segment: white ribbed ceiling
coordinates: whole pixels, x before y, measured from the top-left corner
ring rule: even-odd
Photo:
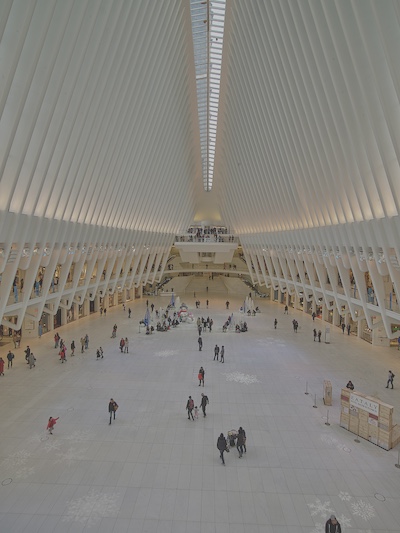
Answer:
[[[242,235],[321,227],[398,216],[400,199],[399,158],[400,142],[400,6],[398,0],[227,0],[213,191],[206,194],[202,189],[202,164],[196,89],[195,61],[189,0],[1,0],[0,5],[0,211],[116,228],[171,234],[184,230],[193,220],[218,220]]]
[[[1,181],[0,210],[68,221],[138,230],[175,233],[192,221],[196,188],[195,176],[201,176],[201,170],[190,8],[185,0],[142,1],[120,0],[1,0],[0,5],[0,92],[0,171]]]
[[[239,233],[268,232],[333,225],[397,216],[400,202],[400,103],[400,2],[390,0],[275,0],[246,2],[235,0],[227,2],[220,110],[218,128],[215,179],[221,201],[222,218]]]

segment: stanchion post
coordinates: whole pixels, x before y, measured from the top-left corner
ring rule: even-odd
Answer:
[[[329,419],[329,410],[327,410],[327,416],[326,420],[325,425],[330,426]]]
[[[308,389],[308,383],[306,380],[306,389],[305,394],[308,395],[309,394]]]
[[[314,396],[314,403],[313,408],[317,408],[316,401],[316,393]]]

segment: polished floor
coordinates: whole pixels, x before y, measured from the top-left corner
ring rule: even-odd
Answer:
[[[195,318],[208,315],[214,319],[214,331],[204,333],[203,352],[198,351],[196,325],[186,323],[168,332],[146,336],[138,321],[145,316],[145,300],[133,302],[131,320],[121,306],[109,310],[107,317],[94,315],[59,329],[69,348],[72,338],[77,344],[76,355],[61,363],[50,334],[29,343],[37,358],[36,368],[28,369],[23,352],[26,342],[17,351],[13,368],[0,377],[0,533],[98,532],[103,533],[323,533],[326,520],[333,512],[341,522],[343,532],[381,533],[400,532],[400,476],[398,448],[388,452],[364,440],[356,444],[354,435],[339,427],[340,389],[351,378],[357,389],[395,405],[395,420],[400,421],[400,351],[374,347],[333,327],[330,344],[312,342],[312,318],[294,310],[286,317],[280,305],[256,299],[262,313],[248,319],[248,333],[222,332],[222,324],[226,320],[225,297],[209,294],[210,308],[205,310],[206,295],[198,295],[202,307],[197,311],[191,298],[188,302]],[[216,446],[217,436],[241,425],[247,432],[247,453],[240,459],[235,448],[226,454],[226,467],[222,466]],[[199,406],[201,391],[209,397],[207,417],[189,421],[184,407],[190,394]],[[334,405],[327,410],[322,401],[323,379],[332,380]],[[109,426],[108,403],[112,396],[119,405],[116,420]],[[225,364],[213,360],[214,344],[225,345]],[[129,354],[121,354],[118,346],[121,335],[130,339]],[[89,349],[81,355],[78,340],[87,332],[90,338]],[[48,416],[59,417],[53,436],[46,433]],[[385,388],[388,368],[396,374],[394,391]],[[235,320],[240,320],[240,300],[229,297]],[[198,387],[197,373],[201,365],[205,370],[205,388]],[[168,304],[166,296],[151,300],[159,307]],[[105,359],[96,360],[95,349],[102,345]],[[291,321],[295,317],[299,322],[298,334],[293,332]],[[117,339],[111,339],[112,324],[118,324]],[[1,354],[5,360],[7,346],[2,347]],[[279,320],[276,331],[273,326],[275,316]]]

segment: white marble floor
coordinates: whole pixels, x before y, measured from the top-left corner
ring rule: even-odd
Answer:
[[[196,325],[183,324],[170,332],[147,336],[137,327],[145,312],[145,301],[133,302],[131,320],[121,306],[109,311],[106,318],[96,315],[59,329],[68,346],[74,337],[77,347],[76,356],[61,365],[50,334],[30,343],[38,362],[31,371],[23,358],[24,343],[16,353],[15,365],[0,378],[0,533],[98,532],[103,533],[147,532],[152,533],[323,533],[326,520],[333,512],[340,520],[343,532],[400,532],[400,473],[397,449],[387,452],[365,441],[354,443],[355,436],[339,427],[340,389],[351,378],[357,389],[395,405],[395,419],[400,420],[400,353],[396,349],[376,348],[333,327],[330,344],[313,342],[311,318],[295,311],[285,317],[282,306],[257,299],[262,312],[248,319],[249,333],[222,333],[222,325],[228,314],[223,299],[209,294],[210,309],[192,309],[194,316],[208,315],[214,319],[214,331],[205,333],[203,352],[198,351]],[[216,445],[218,434],[243,425],[247,434],[247,452],[240,460],[235,448],[226,457],[226,467],[222,467]],[[209,397],[208,415],[193,422],[188,420],[184,407],[190,394],[198,406],[203,390]],[[323,379],[330,379],[333,386],[333,405],[329,410],[330,427],[326,425],[327,409],[322,402]],[[110,396],[119,403],[116,422],[109,426],[107,409]],[[225,364],[213,362],[213,345],[225,345]],[[120,354],[118,344],[122,335],[130,338],[130,354]],[[60,417],[53,435],[47,435],[45,429],[49,416]],[[78,340],[87,332],[90,337],[89,350],[81,355]],[[396,374],[394,391],[385,388],[388,368]],[[205,369],[205,388],[198,388],[197,374],[201,364]],[[106,357],[96,361],[95,349],[101,345]],[[110,339],[113,323],[118,323],[118,339]],[[240,302],[229,297],[236,319]],[[301,327],[296,335],[290,324],[295,316]],[[168,303],[166,298],[153,299],[157,305]],[[275,316],[278,320],[277,331],[272,327]],[[3,346],[0,351],[4,359],[7,351]]]

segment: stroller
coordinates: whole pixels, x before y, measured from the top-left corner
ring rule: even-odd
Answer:
[[[231,447],[235,447],[235,440],[237,439],[238,435],[238,431],[234,429],[229,431],[228,431],[227,435],[228,435],[227,439],[229,440],[229,444]]]

